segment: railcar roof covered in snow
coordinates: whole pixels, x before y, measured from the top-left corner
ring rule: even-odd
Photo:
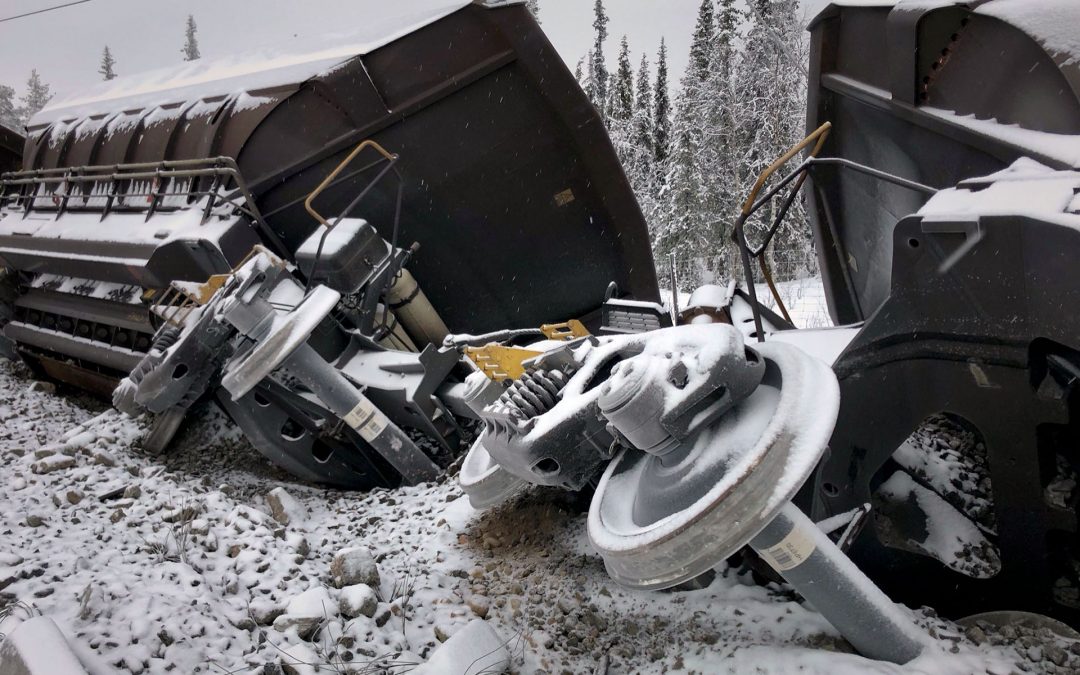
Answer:
[[[1071,64],[1080,64],[1080,33],[1076,29],[1076,20],[1080,13],[1080,4],[1074,0],[1041,0],[1037,3],[1027,0],[990,0],[973,8],[974,13],[994,17],[1014,26],[1031,36],[1062,65]],[[882,7],[924,12],[929,10],[965,4],[960,0],[834,0],[829,4],[839,7]],[[830,11],[826,8],[820,12],[820,16],[811,21],[811,26]]]
[[[320,74],[353,57],[366,54],[430,24],[470,4],[468,0],[442,0],[441,4],[423,9],[376,17],[356,30],[309,38],[299,47],[292,45],[285,49],[276,47],[214,59],[202,59],[184,64],[116,78],[58,97],[47,107],[33,117],[28,126],[32,129],[52,122],[113,112],[119,109],[143,108],[154,105],[169,105],[208,97],[263,90],[303,81]]]
[[[1080,4],[1074,0],[1042,0],[1036,4],[1029,0],[994,0],[975,8],[975,12],[1000,19],[1019,28],[1032,37],[1053,56],[1058,59],[1060,64],[1080,65],[1080,33],[1077,29],[1077,20],[1080,16]]]

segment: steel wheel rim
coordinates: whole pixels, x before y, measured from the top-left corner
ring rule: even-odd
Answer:
[[[478,436],[469,450],[462,464],[458,479],[458,483],[468,498],[472,507],[481,510],[488,509],[506,501],[525,486],[525,482],[504,469],[494,461],[482,443],[482,437]]]
[[[588,518],[589,538],[594,548],[601,554],[610,575],[621,584],[634,588],[653,589],[670,587],[693,578],[718,565],[760,532],[810,475],[825,450],[834,425],[839,404],[838,386],[830,368],[791,345],[767,343],[755,346],[767,363],[765,386],[775,386],[779,377],[779,398],[759,442],[731,464],[726,473],[692,505],[656,522],[640,524],[627,519],[629,498],[651,457],[638,451],[625,450],[609,463],[593,497]]]

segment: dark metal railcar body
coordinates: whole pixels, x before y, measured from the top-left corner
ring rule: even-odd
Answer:
[[[168,72],[113,80],[54,105],[30,121],[25,150],[25,169],[79,173],[80,167],[173,162],[223,157],[234,160],[268,226],[264,231],[249,222],[202,227],[170,222],[165,207],[145,218],[146,205],[125,202],[137,216],[124,220],[118,200],[59,198],[57,183],[25,213],[13,213],[0,222],[0,256],[8,266],[36,277],[51,275],[159,290],[175,278],[196,281],[226,271],[260,241],[289,258],[319,223],[304,210],[303,200],[360,141],[371,138],[398,155],[404,185],[398,245],[421,245],[409,266],[451,331],[476,332],[583,317],[598,308],[610,281],[634,297],[654,299],[658,293],[645,223],[598,115],[525,6],[456,2],[436,11],[390,23],[375,21],[352,47],[332,45],[298,56],[268,55],[263,62],[193,63]],[[95,316],[112,344],[86,344],[39,331],[26,316],[16,339],[38,355],[61,362],[73,356],[86,367],[121,375],[139,356],[112,351],[116,329],[135,332],[127,341],[144,349],[153,331],[145,308],[135,301],[117,305],[95,297]],[[377,169],[358,162],[315,201],[321,213],[338,214],[373,178]],[[78,316],[78,299],[48,285],[31,289],[34,316],[69,326]],[[354,214],[369,220],[389,241],[394,220],[396,184],[382,180]],[[128,190],[130,183],[120,181],[100,190]]]
[[[927,603],[953,616],[1000,608],[1027,609],[1077,622],[1079,616],[1077,494],[1057,498],[1052,487],[1080,467],[1080,320],[1074,308],[1080,297],[1078,206],[1045,186],[1080,181],[1080,107],[1080,48],[1071,37],[1080,25],[1080,5],[1069,0],[834,4],[812,21],[808,128],[830,121],[834,126],[821,154],[859,163],[938,189],[955,188],[926,213],[927,194],[834,163],[814,166],[810,214],[831,314],[836,322],[861,327],[834,365],[841,386],[841,409],[829,453],[803,502],[819,519],[874,501],[882,485],[899,467],[896,451],[927,420],[943,414],[972,433],[971,451],[986,457],[986,485],[973,486],[956,477],[950,490],[992,494],[992,513],[985,531],[1000,555],[1001,570],[985,579],[958,573],[915,547],[896,546],[896,533],[868,525],[853,549],[853,558],[898,600]],[[926,512],[912,508],[905,535],[928,537]],[[1024,181],[1030,192],[1005,190],[1011,181]]]

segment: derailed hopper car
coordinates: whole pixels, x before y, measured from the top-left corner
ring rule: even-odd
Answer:
[[[16,131],[0,124],[0,171],[7,172],[19,169],[21,162],[21,156],[25,139]]]
[[[0,222],[0,257],[18,276],[20,293],[6,331],[24,358],[51,376],[106,394],[145,359],[163,322],[161,306],[178,303],[175,284],[199,284],[232,270],[259,244],[285,261],[299,263],[298,277],[325,271],[346,298],[332,324],[357,327],[372,340],[420,351],[447,332],[476,333],[577,319],[595,321],[609,283],[638,298],[655,299],[658,293],[645,224],[598,115],[524,6],[457,2],[431,12],[372,22],[344,45],[321,46],[308,53],[194,62],[179,68],[106,82],[61,101],[32,118],[21,172],[4,175],[5,216]],[[273,419],[230,409],[265,453],[307,477],[344,485],[369,483],[337,472],[317,439],[290,428],[305,400],[275,401]],[[458,425],[432,390],[456,367],[455,355],[423,387],[395,384],[404,419],[448,442]],[[352,231],[351,249],[297,252],[320,225],[321,214],[351,216],[339,232]],[[401,378],[425,368],[415,363],[377,370]],[[347,337],[336,333],[323,353],[339,356]],[[192,390],[173,402],[182,408],[202,391]],[[367,149],[345,166],[341,163],[365,140]],[[304,470],[287,457],[300,444]],[[361,282],[380,285],[361,299]],[[323,252],[315,269],[304,265]],[[165,426],[176,427],[178,411]]]
[[[72,356],[87,370],[125,374],[154,330],[141,294],[175,280],[204,281],[210,274],[226,272],[259,241],[289,259],[318,224],[302,202],[359,141],[373,139],[396,154],[404,185],[398,239],[405,245],[420,243],[411,269],[446,324],[456,331],[481,332],[582,316],[597,308],[609,281],[639,298],[657,296],[645,225],[599,119],[564,64],[522,6],[494,8],[459,2],[438,13],[370,24],[353,44],[297,56],[188,65],[172,71],[113,80],[54,105],[30,121],[22,176],[8,178],[8,205],[26,209],[0,222],[0,257],[28,277],[17,338],[26,353],[52,362],[51,373],[62,378]],[[230,225],[189,222],[187,208],[218,182],[236,180],[232,175],[153,178],[154,172],[219,167],[217,157],[231,158],[251,198],[249,217]],[[68,315],[73,299],[87,295],[64,293],[65,279],[107,282],[136,289],[134,293],[86,318]],[[379,171],[357,164],[319,196],[316,209],[338,215]],[[88,319],[125,338],[127,353],[109,349],[120,343],[38,336],[66,317]],[[358,213],[390,239],[398,186],[387,180],[374,186]],[[148,178],[127,179],[122,172],[79,183],[97,166],[146,165],[133,170]],[[30,303],[41,305],[39,322],[29,319]],[[42,290],[43,276],[58,288]]]
[[[831,159],[813,166],[810,216],[833,320],[860,328],[833,364],[841,389],[841,404],[830,455],[803,496],[819,520],[871,503],[874,515],[853,548],[854,559],[896,597],[956,614],[1003,608],[1025,608],[1080,622],[1076,475],[1080,432],[1080,322],[1074,308],[1080,299],[1078,216],[1080,206],[1080,45],[1073,39],[1080,24],[1080,4],[1067,0],[968,3],[943,1],[874,6],[837,2],[813,20],[808,127],[832,122],[832,131],[820,154],[885,172],[908,182],[884,180]]]
[[[0,124],[0,172],[16,171],[20,166],[24,140],[23,136],[14,130]],[[12,313],[12,304],[17,296],[16,283],[11,272],[0,266],[0,329],[10,320]],[[0,356],[8,358],[17,358],[14,348],[12,343],[4,337],[0,330]]]
[[[757,570],[784,576],[862,652],[903,663],[912,653],[885,645],[903,643],[905,630],[887,631],[888,611],[864,614],[867,604],[844,594],[844,574],[818,568],[834,551],[820,530],[827,529],[862,569],[894,598],[958,617],[991,610],[1028,610],[1080,624],[1080,549],[1077,482],[1080,454],[1080,266],[1080,47],[1075,38],[1080,5],[1072,0],[853,2],[829,5],[812,23],[808,137],[766,170],[745,202],[734,229],[744,264],[743,288],[698,288],[673,329],[547,352],[481,415],[488,425],[463,465],[460,482],[477,508],[499,503],[523,482],[580,487],[606,465],[590,507],[589,536],[617,581],[641,588],[668,587],[692,579],[748,544],[761,555]],[[800,330],[755,305],[755,280],[774,287],[768,272],[769,244],[803,185],[834,328]],[[783,365],[791,344],[832,364],[831,378]],[[785,524],[788,497],[822,527]],[[835,421],[811,447],[812,469],[801,469],[803,441]],[[523,396],[547,388],[558,396],[537,402]],[[749,218],[771,210],[763,226]]]

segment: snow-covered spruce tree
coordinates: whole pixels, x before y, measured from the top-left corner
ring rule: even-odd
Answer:
[[[540,16],[540,11],[539,0],[526,0],[526,6],[534,18],[536,19],[537,23],[541,23]]]
[[[657,195],[659,190],[654,149],[653,93],[648,58],[643,53],[638,71],[633,110],[629,132],[633,161],[628,170],[628,176],[636,194],[652,239],[657,221]]]
[[[657,187],[662,184],[665,173],[662,169],[666,163],[670,154],[671,124],[670,118],[671,112],[670,105],[666,42],[662,37],[658,54],[657,69],[653,98],[654,107],[652,116],[653,128],[652,137],[653,141],[654,165],[658,170],[658,176]]]
[[[662,206],[659,211],[655,238],[653,242],[655,260],[666,261],[671,253],[675,253],[680,279],[691,287],[707,279],[715,246],[711,236],[712,226],[709,210],[710,159],[706,142],[705,116],[708,93],[705,88],[710,73],[711,55],[715,34],[715,20],[712,0],[702,0],[690,49],[690,60],[681,83],[672,124],[673,147],[669,162]]]
[[[610,105],[609,134],[628,180],[634,192],[647,223],[651,224],[654,220],[656,210],[654,164],[652,153],[652,93],[647,59],[643,55],[635,93],[633,70],[630,65],[628,43],[624,37],[619,59],[619,67],[613,85]]]
[[[198,44],[197,35],[197,27],[193,15],[189,14],[186,21],[185,38],[185,44],[181,51],[184,55],[184,61],[193,61],[199,59],[201,56]]]
[[[13,129],[16,129],[22,125],[15,104],[15,90],[11,87],[4,85],[0,85],[0,124]]]
[[[742,266],[738,250],[731,237],[732,229],[749,186],[739,158],[742,153],[736,131],[741,108],[735,88],[734,72],[740,38],[739,30],[744,15],[735,7],[735,0],[719,0],[715,17],[715,29],[708,55],[708,74],[701,89],[702,97],[700,101],[704,132],[701,160],[705,165],[707,183],[704,196],[705,208],[711,225],[708,238],[712,245],[711,268],[718,278],[742,278]]]
[[[596,108],[600,111],[601,115],[606,119],[606,110],[605,105],[608,98],[608,82],[609,78],[604,51],[604,44],[608,36],[607,29],[608,19],[602,0],[595,0],[593,25],[595,33],[594,45],[589,54],[586,85],[586,92]]]
[[[108,81],[113,79],[117,76],[115,72],[115,60],[107,44],[104,48],[98,72],[102,75],[104,81]]]
[[[804,36],[802,14],[797,0],[753,0],[750,7],[750,24],[743,51],[737,61],[734,72],[734,89],[738,102],[735,132],[743,181],[746,186],[776,158],[804,136],[807,44]],[[801,198],[796,199],[770,250],[768,260],[776,279],[790,279],[805,275],[813,266],[813,244]],[[748,224],[748,236],[752,244],[772,222],[782,203],[779,195]]]
[[[632,67],[630,61],[628,39],[624,34],[621,41],[617,69],[611,90],[611,97],[607,107],[611,123],[618,123],[623,124],[628,123],[633,115],[634,101],[634,80]]]
[[[25,94],[20,99],[22,104],[18,111],[19,126],[24,126],[32,116],[45,107],[52,97],[49,86],[42,81],[36,69],[33,69],[27,82]]]
[[[713,43],[716,27],[714,4],[714,0],[702,0],[699,10],[690,48],[690,61],[688,65],[688,71],[694,74],[700,80],[704,78],[709,69],[712,55]]]
[[[641,59],[638,71],[633,108],[633,131],[634,142],[646,155],[650,169],[654,163],[654,142],[653,133],[654,127],[652,86],[647,55],[643,53]]]

